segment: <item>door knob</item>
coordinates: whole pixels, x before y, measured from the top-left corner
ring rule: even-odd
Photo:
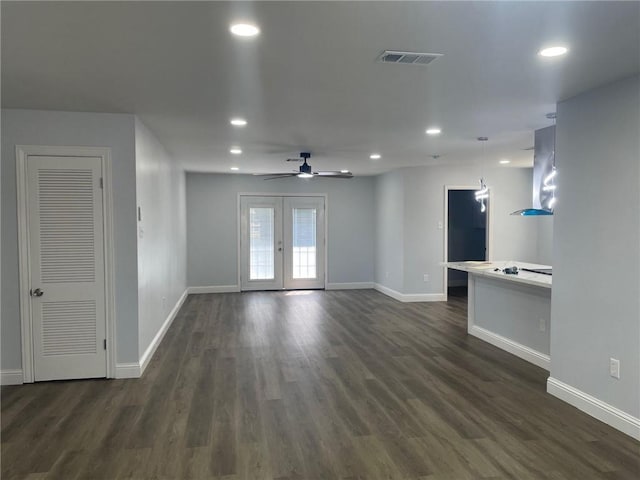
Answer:
[[[280,247],[279,246],[278,251],[282,251],[282,247]]]
[[[39,288],[34,289],[36,290],[31,290],[30,293],[30,295],[35,297],[39,297],[43,296],[44,292]]]

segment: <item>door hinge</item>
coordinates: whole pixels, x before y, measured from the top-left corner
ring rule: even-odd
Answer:
[[[105,339],[103,341],[103,345],[105,351],[107,348],[107,340]]]
[[[101,176],[99,180],[99,185],[102,190],[103,188],[103,179]]]

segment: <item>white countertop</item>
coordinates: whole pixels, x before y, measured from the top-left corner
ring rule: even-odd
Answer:
[[[551,288],[552,284],[552,276],[532,272],[522,271],[521,268],[540,269],[548,269],[552,266],[513,261],[496,261],[488,262],[469,261],[465,262],[446,262],[441,265],[454,269],[467,272],[471,274],[489,277],[512,282],[526,284],[546,288]],[[516,265],[519,270],[517,275],[503,273],[502,270],[507,267],[511,267]]]

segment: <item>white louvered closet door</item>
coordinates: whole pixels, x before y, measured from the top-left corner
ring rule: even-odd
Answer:
[[[36,381],[63,379],[106,377],[106,353],[103,342],[106,337],[102,191],[100,186],[101,158],[29,156],[27,160],[29,241],[34,372]]]

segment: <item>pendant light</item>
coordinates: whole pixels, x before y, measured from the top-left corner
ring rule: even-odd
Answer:
[[[486,207],[485,200],[489,198],[488,188],[486,185],[483,173],[484,173],[484,162],[483,162],[485,150],[484,145],[488,140],[488,137],[478,137],[477,140],[483,143],[483,147],[481,161],[480,159],[481,168],[480,189],[475,191],[475,200],[480,203],[480,210],[482,213],[486,212]]]

